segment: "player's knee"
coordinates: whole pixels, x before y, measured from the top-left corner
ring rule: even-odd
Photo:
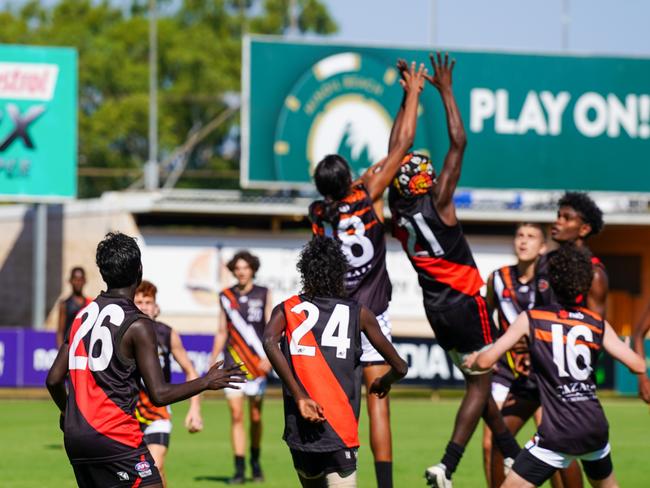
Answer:
[[[242,424],[244,420],[244,418],[243,411],[239,409],[232,409],[231,412],[231,420],[233,424]]]
[[[251,423],[253,423],[257,424],[261,423],[262,418],[261,413],[259,410],[252,410],[250,414],[250,419]]]
[[[356,471],[349,473],[331,473],[326,476],[326,487],[347,488],[356,488],[357,482]]]

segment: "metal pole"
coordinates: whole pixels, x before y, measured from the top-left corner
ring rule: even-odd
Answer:
[[[290,23],[288,33],[289,36],[298,36],[299,33],[297,13],[297,7],[296,0],[290,0],[289,5],[289,17]]]
[[[152,191],[158,189],[159,185],[158,150],[158,127],[157,84],[157,4],[156,0],[149,0],[149,157],[145,167],[144,175],[145,177],[145,190]]]
[[[570,0],[562,0],[561,25],[561,46],[562,50],[568,50],[569,46],[570,20]]]
[[[46,257],[47,233],[47,204],[39,203],[34,206],[33,237],[33,291],[32,314],[32,324],[34,329],[43,329],[45,325],[46,273],[47,266]]]

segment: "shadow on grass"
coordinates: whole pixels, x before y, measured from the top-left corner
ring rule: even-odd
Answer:
[[[202,476],[196,476],[194,477],[194,481],[203,481],[216,482],[224,484],[229,484],[230,477],[226,476],[208,476],[204,475]]]
[[[63,444],[46,444],[48,445],[44,445],[44,448],[48,450],[63,450],[64,448]]]

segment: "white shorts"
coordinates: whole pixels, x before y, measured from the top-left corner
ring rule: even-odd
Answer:
[[[235,398],[244,396],[251,397],[262,397],[265,392],[267,384],[267,379],[265,376],[261,376],[252,380],[248,380],[244,383],[240,384],[241,389],[225,388],[224,391],[226,398]]]
[[[172,424],[170,420],[164,419],[160,419],[154,421],[146,427],[144,431],[144,435],[155,434],[157,433],[170,434],[172,429]]]
[[[588,461],[595,461],[605,458],[611,451],[611,447],[608,442],[602,449],[579,455],[575,455],[557,452],[546,449],[538,445],[539,438],[536,434],[532,439],[526,443],[525,447],[534,457],[551,466],[558,469],[564,469],[568,467],[574,459],[578,459]]]
[[[372,345],[363,332],[361,335],[361,341],[362,353],[360,361],[363,363],[385,363],[385,359],[379,353]],[[392,327],[386,311],[376,317],[382,332],[388,341],[392,343],[391,331]]]
[[[505,401],[509,392],[509,387],[502,384],[496,382],[492,382],[491,387],[491,393],[494,400],[497,404],[503,404]]]

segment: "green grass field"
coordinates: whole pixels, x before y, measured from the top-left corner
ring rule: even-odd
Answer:
[[[44,400],[0,400],[0,487],[75,487],[73,474],[62,446],[62,435],[58,428],[58,416],[54,404]],[[167,470],[170,487],[224,487],[226,477],[232,474],[232,458],[229,441],[229,421],[225,400],[208,399],[203,402],[205,431],[191,436],[181,427],[187,404],[175,405],[174,412],[177,423],[167,460]],[[397,399],[392,402],[394,446],[395,487],[425,487],[422,476],[425,467],[438,461],[450,434],[455,413],[459,400]],[[614,464],[621,487],[649,487],[648,450],[650,446],[650,420],[647,407],[637,400],[606,399],[603,403],[610,422]],[[269,399],[264,406],[265,433],[261,455],[267,481],[258,487],[281,488],[299,486],[286,446],[281,439],[283,425],[281,400]],[[477,432],[473,438],[454,478],[454,487],[484,487],[480,448],[480,436]],[[360,487],[374,487],[374,476],[372,457],[368,446],[367,417],[363,411],[361,421],[361,442],[358,480]],[[520,437],[521,442],[533,433],[531,426]]]

